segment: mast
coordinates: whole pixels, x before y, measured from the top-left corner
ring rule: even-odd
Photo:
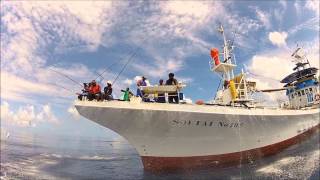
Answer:
[[[249,97],[248,93],[248,89],[253,87],[253,83],[247,84],[245,73],[243,72],[236,76],[234,76],[234,70],[237,66],[234,59],[233,52],[233,47],[230,42],[226,37],[222,24],[218,29],[221,34],[223,38],[223,53],[222,51],[223,59],[221,63],[219,59],[220,54],[218,48],[211,48],[211,56],[212,60],[210,62],[211,67],[211,71],[212,71],[219,75],[223,84],[216,93],[216,96],[214,100],[215,103],[225,105],[229,105],[240,104],[247,105],[247,103],[253,101]]]
[[[222,35],[223,37],[223,43],[224,41],[223,48],[223,56],[224,58],[223,63],[230,64],[232,64],[231,58],[231,54],[230,50],[232,50],[232,47],[230,47],[229,42],[228,42],[226,37],[224,31],[222,24],[220,24],[220,26],[218,30]],[[233,78],[234,78],[233,68],[229,70],[224,72],[225,76],[223,77],[226,77],[225,80],[229,81]]]

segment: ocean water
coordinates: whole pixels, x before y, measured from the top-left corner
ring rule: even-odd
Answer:
[[[311,179],[318,180],[320,171],[319,166],[320,161],[319,140],[319,131],[308,139],[299,144],[292,146],[284,151],[273,156],[267,157],[253,163],[224,168],[172,173],[156,173],[145,172],[139,157],[133,147],[123,140],[115,140],[109,141],[97,138],[83,138],[57,136],[53,137],[48,137],[32,134],[22,135],[11,135],[7,137],[1,137],[1,179],[106,179],[110,180],[161,179],[200,179],[286,179]]]

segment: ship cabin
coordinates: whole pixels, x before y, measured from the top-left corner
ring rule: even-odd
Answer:
[[[319,103],[319,82],[316,76],[318,69],[313,67],[305,68],[305,66],[309,63],[298,63],[297,66],[292,70],[296,70],[297,71],[293,73],[288,76],[281,81],[281,83],[286,83],[285,87],[286,89],[286,94],[289,100],[289,108],[292,109],[298,109],[307,107],[311,107]],[[301,66],[303,68],[300,70]]]
[[[288,88],[286,94],[289,100],[290,108],[298,109],[301,108],[311,106],[315,103],[316,99],[317,100],[315,96],[317,95],[318,91],[317,84],[319,83],[314,79],[310,79],[305,81],[297,83],[292,87]]]

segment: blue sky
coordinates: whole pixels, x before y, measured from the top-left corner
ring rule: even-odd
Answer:
[[[174,72],[178,80],[188,83],[184,93],[194,101],[198,99],[212,100],[219,81],[218,76],[209,71],[210,49],[216,47],[221,49],[222,39],[216,29],[221,22],[224,26],[227,35],[231,40],[235,31],[235,53],[238,65],[238,73],[242,68],[251,73],[248,78],[258,82],[258,88],[275,88],[282,85],[277,81],[290,72],[293,66],[290,56],[297,43],[305,48],[312,65],[319,67],[319,1],[275,1],[162,1],[158,2],[100,1],[67,1],[61,2],[39,1],[1,1],[1,128],[6,131],[23,130],[40,133],[81,136],[116,136],[116,135],[80,117],[73,107],[74,94],[81,89],[78,85],[50,70],[50,68],[68,75],[79,82],[87,82],[94,79],[110,65],[116,63],[110,70],[106,71],[101,85],[104,86],[107,79],[113,81],[132,52],[138,52],[114,86],[115,93],[118,97],[121,88],[129,87],[135,91],[135,77],[145,75],[153,85],[161,78],[166,80],[168,72]],[[275,101],[283,95],[266,95],[264,98]]]

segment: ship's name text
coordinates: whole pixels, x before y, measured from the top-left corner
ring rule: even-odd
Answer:
[[[243,123],[241,122],[234,122],[216,121],[208,121],[190,120],[173,120],[172,123],[175,126],[197,126],[212,127],[229,128],[238,128],[243,126]]]

